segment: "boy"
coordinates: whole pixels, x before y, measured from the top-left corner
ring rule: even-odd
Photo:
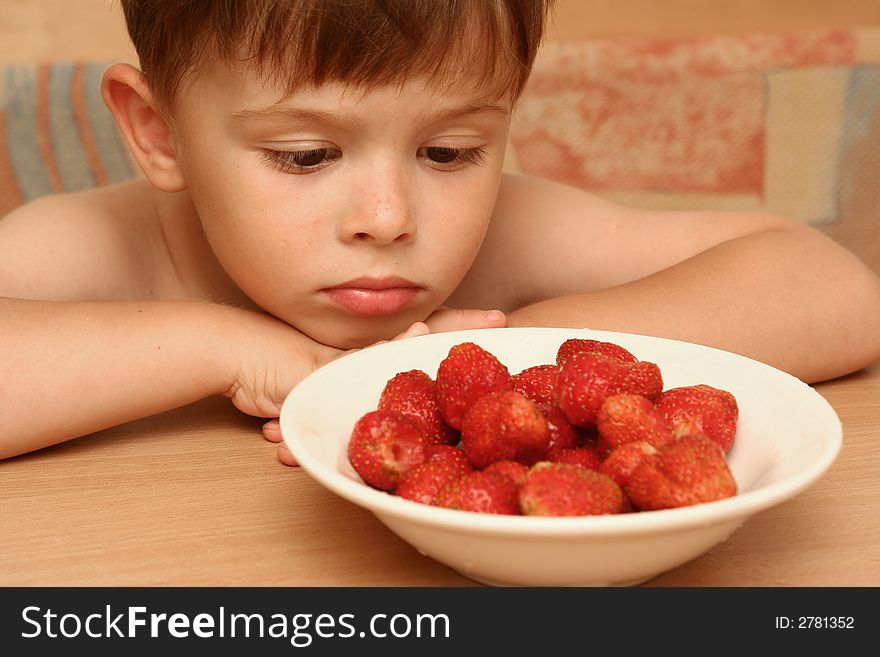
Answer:
[[[499,326],[583,326],[673,337],[740,352],[814,382],[856,370],[880,357],[880,281],[850,254],[814,230],[781,218],[756,214],[662,213],[622,208],[555,183],[501,174],[508,121],[534,59],[550,0],[473,0],[468,2],[219,0],[212,2],[122,0],[143,71],[119,63],[106,70],[101,91],[146,180],[31,203],[0,221],[0,358],[4,365],[0,457],[11,456],[221,393],[245,413],[275,419],[286,394],[309,372],[343,353],[382,340],[432,331]],[[277,424],[269,422],[263,433],[278,441]]]

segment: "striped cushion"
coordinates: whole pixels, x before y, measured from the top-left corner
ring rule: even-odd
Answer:
[[[0,216],[29,200],[53,193],[82,190],[99,185],[120,182],[135,177],[137,172],[111,116],[100,96],[100,80],[106,63],[54,63],[30,66],[16,65],[0,67]]]

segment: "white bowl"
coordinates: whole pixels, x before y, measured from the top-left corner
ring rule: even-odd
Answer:
[[[639,583],[693,559],[727,538],[753,514],[783,502],[805,489],[829,468],[842,445],[842,428],[836,413],[819,394],[798,379],[765,364],[731,353],[690,343],[632,334],[573,329],[509,328],[440,333],[382,344],[356,352],[325,365],[302,381],[285,401],[279,418],[285,442],[301,466],[321,484],[342,497],[373,512],[380,521],[423,554],[440,561],[468,577],[491,585],[546,586],[627,585]],[[734,498],[684,508],[606,516],[552,518],[480,514],[434,507],[405,500],[365,485],[347,460],[347,443],[354,423],[365,413],[376,408],[384,383],[398,372],[418,368],[435,377],[438,365],[453,345],[470,340],[491,352],[514,374],[532,365],[555,362],[557,347],[568,338],[587,338],[618,343],[639,358],[659,364],[666,388],[705,383],[732,392],[741,411],[735,443],[727,458],[740,490]]]

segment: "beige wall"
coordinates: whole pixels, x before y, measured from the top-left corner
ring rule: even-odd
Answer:
[[[880,25],[880,0],[558,0],[557,18],[549,33],[550,38],[571,39],[599,36],[677,36],[697,34],[724,34],[763,31],[780,31],[829,27],[850,27]]]
[[[558,0],[556,19],[548,32],[551,39],[576,39],[594,36],[671,36],[705,33],[732,33],[754,31],[773,31],[833,26],[842,27],[880,25],[880,0]],[[133,55],[127,40],[117,0],[0,0],[0,63],[71,59],[132,59]]]
[[[114,0],[0,0],[0,63],[25,63],[38,61],[78,59],[83,60],[101,60],[132,59],[133,55],[123,23],[118,3]]]

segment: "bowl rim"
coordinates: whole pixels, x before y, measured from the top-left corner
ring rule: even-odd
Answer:
[[[490,331],[586,331],[595,339],[613,340],[617,336],[680,344],[723,353],[752,362],[761,368],[798,383],[819,401],[820,413],[816,420],[825,424],[828,436],[818,459],[803,470],[780,481],[724,499],[680,508],[596,516],[548,517],[475,513],[437,507],[406,500],[354,480],[312,455],[305,445],[300,448],[295,436],[284,436],[285,417],[289,417],[301,386],[309,380],[316,381],[338,367],[349,366],[350,360],[367,351],[394,348],[394,342],[379,344],[332,361],[311,374],[292,390],[282,405],[280,416],[283,440],[304,471],[335,494],[372,512],[381,518],[388,517],[420,525],[484,534],[515,536],[614,536],[653,533],[659,530],[685,529],[713,525],[738,519],[744,520],[754,514],[793,497],[811,485],[833,464],[842,447],[842,424],[829,402],[810,386],[793,376],[767,364],[729,351],[685,341],[642,334],[593,330],[588,328],[511,328],[477,329],[419,336],[407,340],[419,340],[438,335],[451,336],[458,333],[465,342],[468,335]]]

